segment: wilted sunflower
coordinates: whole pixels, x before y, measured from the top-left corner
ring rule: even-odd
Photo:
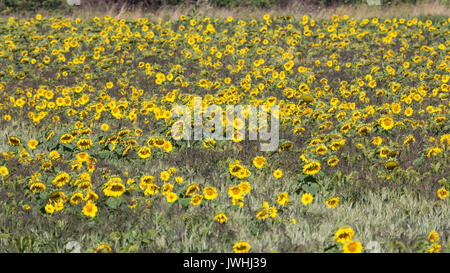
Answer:
[[[85,162],[88,161],[89,157],[90,157],[88,153],[84,152],[81,152],[76,155],[76,159],[81,162]]]
[[[341,243],[345,243],[351,241],[355,233],[354,232],[350,227],[343,227],[345,228],[341,228],[334,234],[334,238],[336,242]]]
[[[266,219],[267,217],[268,219],[268,208],[264,208],[262,209],[257,213],[256,218],[262,220]]]
[[[150,148],[147,147],[143,147],[139,149],[138,154],[140,158],[145,159],[151,156],[151,152]]]
[[[154,142],[154,145],[157,147],[163,147],[164,143],[165,145],[165,140],[162,138],[156,138]]]
[[[84,201],[94,201],[98,199],[98,195],[93,191],[91,189],[91,192],[90,190],[84,198]]]
[[[334,166],[338,164],[339,160],[336,156],[332,156],[334,157],[329,158],[327,162],[328,165],[330,166]]]
[[[336,198],[331,198],[326,201],[326,206],[330,208],[335,208],[339,203],[339,197],[334,197]]]
[[[404,140],[403,145],[404,146],[408,145],[412,142],[415,142],[415,140],[414,136],[410,135]]]
[[[198,185],[196,184],[192,184],[189,186],[188,187],[185,194],[186,196],[190,196],[197,192],[199,189]]]
[[[65,173],[67,172],[62,172],[55,177],[52,182],[55,186],[60,187],[69,182],[70,178],[69,174]]]
[[[319,172],[321,168],[321,167],[320,163],[316,161],[312,161],[312,162],[305,164],[303,168],[303,173],[309,175],[313,175]]]
[[[70,204],[75,205],[77,205],[79,202],[83,200],[83,194],[81,192],[77,192],[73,194],[70,199]]]
[[[165,183],[163,186],[162,191],[162,195],[165,195],[172,191],[173,187],[174,186],[170,183]]]
[[[112,249],[111,248],[108,244],[101,244],[96,248],[95,253],[111,253]]]
[[[227,221],[228,218],[227,217],[224,213],[221,213],[217,214],[214,218],[214,220],[218,221],[220,223],[225,223],[223,222]]]
[[[190,204],[194,205],[195,206],[199,205],[199,203],[200,205],[203,198],[203,196],[199,194],[195,194],[197,195],[193,195],[191,198]]]
[[[325,145],[322,144],[318,146],[315,151],[317,154],[322,155],[326,153],[328,149]]]
[[[63,134],[60,139],[60,142],[64,144],[66,144],[70,143],[74,140],[74,136],[72,134],[66,133],[67,134]]]
[[[398,163],[395,161],[392,160],[385,163],[385,168],[389,170],[392,170],[398,166]]]
[[[44,184],[41,182],[35,182],[31,184],[30,189],[33,193],[38,193],[43,192],[46,188],[45,184]]]
[[[91,189],[93,185],[92,184],[89,180],[85,180],[78,184],[78,188],[82,189],[83,190],[89,190]]]
[[[250,247],[250,246],[247,242],[243,241],[239,242],[237,242],[233,247],[234,253],[247,253],[249,251]]]
[[[21,144],[21,142],[19,138],[14,136],[10,136],[8,139],[8,143],[12,146],[14,147],[22,145]]]
[[[141,190],[143,190],[149,185],[153,183],[154,179],[154,177],[150,175],[146,175],[142,177],[141,177],[139,186]]]
[[[380,157],[384,158],[387,157],[388,153],[389,155],[390,149],[387,147],[382,147],[380,150]]]
[[[235,175],[233,176],[238,176],[239,172],[244,168],[238,163],[234,163],[236,164],[230,164],[229,168],[230,174]]]
[[[82,138],[80,139],[79,139],[77,143],[77,147],[80,149],[89,149],[93,144],[92,140],[88,138]]]
[[[357,131],[360,136],[365,136],[370,132],[372,128],[369,126],[363,126],[359,128],[358,131]]]
[[[338,150],[344,145],[346,141],[345,139],[340,139],[342,140],[333,141],[331,144],[331,148],[333,151],[337,151]]]
[[[66,195],[63,191],[57,191],[55,192],[54,192],[50,195],[49,200],[51,202],[67,202],[68,199]]]
[[[114,183],[110,183],[104,190],[105,195],[107,196],[114,197],[118,197],[122,195],[126,190],[126,188],[122,183],[118,182],[112,182]]]
[[[147,184],[146,188],[145,189],[144,194],[145,196],[149,195],[153,195],[158,193],[159,189],[159,188],[156,184],[150,183],[152,184]]]

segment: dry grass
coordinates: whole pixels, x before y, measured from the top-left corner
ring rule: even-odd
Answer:
[[[196,8],[193,6],[174,6],[163,7],[153,11],[145,11],[141,8],[132,8],[124,6],[112,5],[105,9],[98,8],[98,6],[89,5],[75,9],[71,15],[72,17],[89,18],[97,16],[109,16],[120,19],[134,19],[144,17],[150,17],[156,20],[171,20],[179,18],[183,14],[195,14],[201,17],[205,17],[226,18],[230,16],[240,19],[259,18],[267,13],[272,14],[279,14],[297,16],[309,15],[315,18],[330,18],[335,14],[343,15],[345,14],[352,18],[357,19],[372,17],[388,18],[391,17],[416,17],[425,15],[446,16],[450,16],[450,7],[444,5],[438,0],[433,1],[421,1],[415,5],[411,4],[402,4],[394,6],[343,5],[332,7],[324,7],[307,5],[307,4],[295,1],[284,7],[274,7],[270,9],[248,8],[221,8],[213,7],[205,3]]]
[[[63,15],[72,18],[88,18],[108,16],[119,19],[135,19],[145,17],[149,17],[156,22],[160,19],[164,21],[169,20],[178,19],[181,15],[194,14],[200,17],[226,18],[230,16],[237,19],[260,18],[267,13],[274,15],[291,15],[297,17],[307,15],[317,18],[329,19],[336,14],[343,15],[345,14],[352,18],[357,19],[375,17],[383,18],[402,17],[435,16],[450,16],[450,5],[445,5],[440,0],[420,1],[416,5],[406,3],[393,6],[369,6],[364,4],[352,5],[343,5],[331,7],[315,6],[301,2],[293,1],[288,5],[283,7],[275,6],[269,9],[255,8],[220,8],[209,5],[207,1],[201,2],[197,7],[193,6],[165,6],[153,11],[144,9],[140,6],[134,7],[116,4],[109,5],[102,0],[88,2],[86,0],[82,7],[73,7],[69,11],[63,12]],[[39,11],[43,16],[54,16],[56,11]],[[28,13],[20,14],[8,14],[8,16],[23,17],[28,17]]]

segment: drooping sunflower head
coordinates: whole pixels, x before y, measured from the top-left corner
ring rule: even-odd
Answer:
[[[30,189],[33,193],[39,193],[45,190],[46,188],[45,184],[44,184],[41,182],[33,182],[35,183],[31,184]]]
[[[69,174],[65,173],[67,172],[62,172],[55,177],[52,182],[55,186],[60,187],[69,182],[70,178]]]
[[[197,192],[199,189],[198,185],[196,184],[191,184],[187,189],[185,194],[186,196],[190,196]]]
[[[8,143],[12,146],[14,147],[22,145],[21,144],[21,142],[19,138],[14,136],[10,136],[8,139]]]
[[[58,202],[60,201],[67,202],[68,199],[66,195],[63,191],[57,191],[55,192],[54,192],[50,195],[49,200],[51,202]]]
[[[105,195],[107,196],[116,197],[120,196],[126,191],[126,187],[120,182],[112,182],[114,183],[110,183],[104,190]]]
[[[326,201],[326,206],[330,208],[334,208],[338,205],[339,201],[339,197],[334,197],[336,198],[331,198]]]
[[[398,163],[395,161],[391,160],[385,163],[385,168],[389,170],[392,170],[398,166]]]
[[[63,134],[60,139],[60,142],[64,144],[66,144],[70,143],[74,140],[74,136],[72,134],[66,133],[67,134]]]
[[[343,227],[345,228],[341,228],[335,233],[334,238],[336,242],[341,243],[345,243],[351,241],[355,233],[354,232],[350,227]]]
[[[92,140],[88,138],[82,138],[80,139],[79,139],[77,143],[77,147],[80,149],[89,149],[93,144]]]
[[[311,162],[306,164],[303,168],[303,173],[309,175],[313,175],[317,173],[321,170],[321,166],[319,162],[315,161],[313,161]]]
[[[95,253],[111,253],[112,249],[111,248],[108,244],[100,244],[95,251]]]
[[[250,246],[247,242],[243,241],[236,243],[233,247],[234,252],[237,253],[246,253],[250,250]]]
[[[151,156],[151,152],[150,148],[146,147],[141,147],[143,148],[140,148],[138,152],[138,156],[143,159],[145,159]]]

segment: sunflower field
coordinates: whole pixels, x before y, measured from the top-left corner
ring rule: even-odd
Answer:
[[[0,21],[0,252],[70,252],[69,243],[75,241],[84,252],[449,252],[450,124],[449,72],[450,68],[450,17],[352,19],[345,15],[336,15],[328,19],[265,14],[261,19],[215,18],[182,15],[177,20],[139,19],[46,17],[36,14],[29,18],[4,17]],[[201,97],[204,105],[275,105],[279,107],[279,147],[276,151],[261,152],[259,142],[236,137],[231,140],[179,140],[171,135],[171,126],[176,120],[171,110],[174,105],[192,106],[194,97]]]

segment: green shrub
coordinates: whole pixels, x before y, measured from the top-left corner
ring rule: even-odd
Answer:
[[[40,9],[57,9],[65,6],[65,0],[45,0],[41,1],[29,0],[3,0],[5,1],[0,1],[0,8],[5,9],[9,9],[15,11],[28,11]]]
[[[277,0],[208,0],[209,3],[214,6],[221,7],[228,7],[233,6],[231,7],[240,6],[258,7],[261,8],[268,8],[275,5],[284,3],[289,1]]]
[[[66,0],[44,0],[40,1],[32,0],[0,0],[0,10],[21,11],[34,11],[40,9],[45,9],[49,10],[56,9],[67,8]],[[284,6],[287,4],[297,2],[294,0],[205,0],[211,5],[217,7],[235,7],[240,6],[262,8],[269,8],[277,5],[280,6]],[[90,0],[89,3],[93,3],[97,1],[100,4],[110,3],[113,4],[126,4],[132,7],[141,6],[145,8],[157,8],[162,6],[171,5],[195,4],[201,1],[199,0]],[[326,6],[333,6],[345,4],[365,4],[367,0],[298,0],[308,4]],[[381,0],[382,5],[394,5],[402,3],[410,3],[415,4],[417,0]],[[440,0],[441,4],[448,6],[450,2],[450,0]]]
[[[329,6],[347,4],[365,4],[368,2],[365,0],[320,0],[316,1],[312,0],[314,1],[309,1],[307,2],[317,3],[322,5]],[[417,0],[381,0],[382,5],[394,5],[403,3],[416,4]],[[450,1],[448,0],[443,0],[446,1]]]

